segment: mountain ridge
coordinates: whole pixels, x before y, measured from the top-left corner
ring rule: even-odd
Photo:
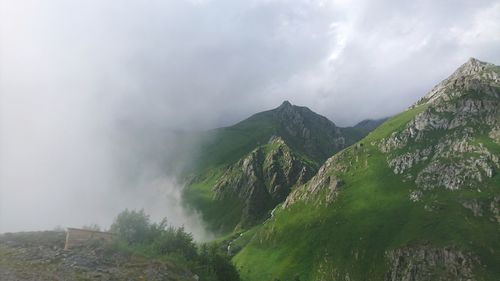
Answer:
[[[301,280],[382,280],[386,281],[407,280],[495,280],[500,273],[496,265],[500,264],[500,240],[499,225],[500,203],[499,148],[498,129],[500,125],[500,69],[496,66],[471,60],[438,85],[413,106],[388,120],[361,140],[329,158],[308,182],[294,189],[273,214],[272,218],[256,228],[234,258],[245,280],[288,279],[299,276]],[[266,256],[265,264],[258,261]]]

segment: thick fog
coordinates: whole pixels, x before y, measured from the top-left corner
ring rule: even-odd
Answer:
[[[500,65],[500,2],[492,0],[466,1],[425,1],[266,0],[116,1],[0,0],[0,232],[47,229],[97,223],[103,227],[108,227],[114,216],[124,208],[145,209],[156,220],[166,216],[174,225],[184,225],[199,239],[208,238],[198,215],[185,210],[180,203],[180,187],[175,177],[193,151],[178,149],[175,132],[200,130],[231,124],[253,113],[278,106],[285,99],[297,104],[307,106],[341,125],[351,125],[365,118],[377,118],[395,114],[410,105],[471,56]]]

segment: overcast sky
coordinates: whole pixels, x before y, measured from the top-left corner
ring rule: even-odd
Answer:
[[[135,191],[150,185],[152,190],[177,190],[172,178],[161,178],[162,172],[155,163],[148,163],[145,156],[163,154],[168,158],[168,151],[145,151],[141,147],[154,143],[157,131],[174,129],[198,129],[231,124],[253,113],[278,106],[284,100],[309,107],[340,125],[351,125],[365,118],[377,118],[395,114],[413,103],[471,56],[500,65],[500,2],[492,0],[353,1],[349,0],[320,1],[222,0],[161,1],[115,0],[58,1],[0,0],[0,231],[40,228],[71,224],[108,223],[110,214],[126,206],[136,207],[149,206],[157,217],[166,213],[178,225],[186,220],[183,208],[152,201],[163,196],[148,194],[141,198],[136,193],[116,195],[125,186],[134,186]],[[71,213],[71,208],[85,211]]]

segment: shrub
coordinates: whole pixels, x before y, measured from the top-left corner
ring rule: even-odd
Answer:
[[[211,273],[215,275],[216,280],[233,281],[238,281],[240,280],[238,272],[235,267],[231,261],[230,257],[225,253],[221,251],[219,245],[215,243],[209,244],[211,245],[204,244],[200,247],[199,258],[198,256],[199,263],[204,271],[209,274]]]
[[[127,209],[117,216],[114,222],[110,227],[110,231],[114,233],[121,239],[125,241],[130,244],[137,244],[144,243],[148,237],[150,233],[150,221],[149,216],[145,214],[144,210],[136,211],[134,210],[130,211]]]
[[[160,233],[153,241],[153,247],[156,253],[161,255],[174,254],[181,256],[189,260],[193,260],[197,255],[197,250],[191,234],[185,232],[184,227],[176,228],[170,226],[160,232]]]

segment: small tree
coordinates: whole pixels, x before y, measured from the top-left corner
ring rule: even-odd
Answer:
[[[146,242],[148,238],[150,227],[150,220],[149,216],[145,214],[144,210],[136,211],[134,210],[130,211],[127,209],[117,216],[114,222],[110,227],[110,231],[114,233],[119,237],[130,244],[138,244]]]
[[[176,228],[172,226],[170,226],[159,233],[161,234],[155,238],[153,245],[157,253],[161,255],[172,254],[176,254],[184,257],[189,260],[194,259],[197,255],[197,249],[191,234],[186,232],[183,227]]]

